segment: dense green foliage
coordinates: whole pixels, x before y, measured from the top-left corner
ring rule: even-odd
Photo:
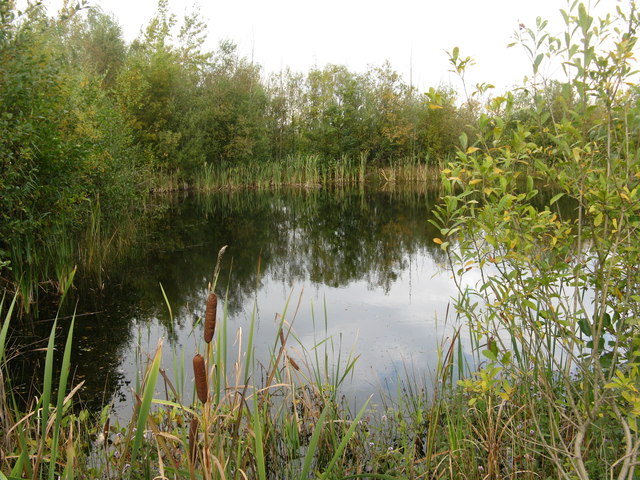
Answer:
[[[286,71],[266,77],[259,66],[240,56],[232,41],[223,41],[213,52],[206,49],[206,27],[196,10],[178,21],[166,0],[159,1],[157,11],[139,37],[128,45],[116,20],[97,7],[71,6],[49,18],[41,5],[18,11],[13,1],[2,1],[0,16],[0,250],[0,277],[20,284],[25,306],[35,299],[37,283],[56,276],[40,253],[56,228],[65,237],[95,221],[105,222],[138,205],[150,190],[166,190],[194,184],[218,189],[227,183],[254,183],[239,172],[262,178],[265,184],[344,181],[346,164],[359,168],[351,180],[364,181],[366,165],[388,166],[399,160],[435,165],[452,152],[458,135],[473,120],[469,109],[457,109],[455,92],[447,89],[432,90],[429,95],[421,95],[386,64],[359,75],[342,66],[331,65],[302,74]],[[300,176],[290,158],[311,160],[315,173],[313,179],[296,180]],[[99,202],[102,207],[100,219],[91,218]]]
[[[640,437],[640,388],[639,361],[640,272],[637,267],[640,254],[640,109],[635,56],[640,15],[634,5],[597,20],[584,5],[574,2],[563,14],[567,33],[557,38],[548,33],[545,22],[539,19],[535,29],[522,29],[518,41],[532,59],[533,75],[518,104],[512,95],[495,98],[480,119],[476,138],[462,138],[456,161],[443,171],[444,202],[438,213],[442,237],[436,240],[447,251],[460,292],[456,307],[475,335],[479,366],[471,378],[459,382],[466,394],[488,477],[498,479],[510,449],[517,445],[520,455],[545,455],[558,478],[636,478]],[[560,60],[567,78],[551,83],[539,73],[541,63]],[[577,219],[563,217],[553,204],[564,195],[576,203]],[[551,185],[558,194],[538,203],[539,185]],[[461,71],[461,59],[452,54],[451,62]],[[513,430],[514,423],[529,432],[528,437]],[[467,280],[469,271],[475,272],[476,281]],[[522,100],[530,104],[522,113]]]

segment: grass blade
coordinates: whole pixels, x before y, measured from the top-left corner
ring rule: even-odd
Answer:
[[[330,407],[329,403],[326,404],[314,428],[303,463],[303,467],[302,472],[300,478],[304,479],[308,478],[308,476],[312,460],[313,460],[314,454],[317,450],[317,446],[322,429],[323,429],[325,418]]]
[[[136,428],[137,428],[132,447],[131,459],[132,465],[136,460],[138,451],[141,445],[148,416],[152,402],[162,356],[162,339],[158,344],[154,358],[150,369],[148,372],[146,381],[144,385],[143,399],[138,414]]]
[[[68,333],[63,355],[63,359],[59,382],[56,409],[56,416],[54,425],[53,438],[51,450],[51,459],[49,473],[49,480],[53,480],[55,473],[55,469],[58,446],[59,438],[60,426],[63,414],[63,405],[66,393],[67,382],[70,371],[70,358],[72,346],[74,325],[75,321],[75,312]]]
[[[41,406],[42,408],[42,413],[41,434],[43,437],[40,441],[44,443],[47,435],[47,426],[49,418],[49,409],[50,405],[53,379],[53,357],[55,346],[54,342],[57,325],[57,318],[53,324],[48,341],[45,361],[44,378],[43,390]]]
[[[365,403],[351,424],[349,428],[340,443],[328,465],[325,471],[320,478],[323,480],[327,478],[331,472],[336,463],[338,459],[342,454],[348,442],[351,438],[358,424],[366,409],[371,398],[371,396]]]
[[[259,480],[266,480],[265,458],[264,455],[262,433],[262,426],[259,411],[261,402],[256,401],[255,404],[253,414],[253,426],[255,442],[255,455]]]
[[[6,338],[10,321],[17,297],[17,293],[13,298],[8,310],[1,330],[0,331],[0,365],[4,357]],[[1,302],[0,300],[0,312],[4,303],[4,295]]]

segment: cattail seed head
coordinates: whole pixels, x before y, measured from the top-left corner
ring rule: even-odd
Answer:
[[[216,322],[217,304],[217,295],[213,292],[209,294],[207,301],[205,314],[204,335],[204,339],[206,343],[210,343],[213,337],[215,329]]]
[[[287,356],[288,361],[289,363],[295,370],[300,371],[300,368],[296,361],[292,358]]]
[[[199,399],[202,403],[206,403],[208,395],[207,378],[204,358],[201,354],[196,354],[193,359],[193,364],[196,387],[197,394]]]
[[[196,457],[196,451],[197,453],[196,447],[198,428],[199,423],[198,418],[194,417],[190,422],[189,431],[189,445],[190,459],[192,463],[195,463]]]

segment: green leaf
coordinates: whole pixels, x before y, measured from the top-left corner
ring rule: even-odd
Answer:
[[[330,403],[327,403],[322,411],[320,416],[317,421],[313,431],[303,463],[303,469],[300,478],[304,479],[309,478],[309,472],[314,455],[317,451],[317,447],[320,435],[324,425],[325,418],[330,407]]]
[[[255,456],[258,472],[258,478],[261,480],[266,480],[266,474],[265,459],[263,447],[261,418],[259,413],[260,407],[259,402],[256,400],[252,417],[252,426],[254,434],[255,446]]]
[[[586,319],[583,318],[578,321],[578,325],[581,332],[585,335],[589,337],[591,337],[592,333],[590,324],[589,323]]]
[[[369,397],[348,429],[330,461],[325,471],[321,476],[321,480],[327,479],[331,472],[337,461],[341,456],[348,442],[352,437],[356,427],[358,426],[359,422],[365,411],[371,398]]]
[[[564,196],[565,195],[564,191],[553,196],[550,201],[550,205],[551,205],[555,204],[558,200]]]
[[[8,329],[12,314],[17,298],[17,293],[13,298],[8,310],[1,330],[0,331],[0,366],[3,360],[6,340]],[[4,295],[0,303],[0,310],[1,312],[4,303]]]
[[[55,473],[56,458],[58,450],[60,427],[64,409],[63,404],[66,392],[68,378],[71,368],[71,363],[70,358],[72,347],[72,343],[75,318],[75,311],[74,313],[67,337],[63,357],[63,361],[60,374],[56,407],[56,416],[54,424],[53,437],[51,451],[51,458],[49,474],[49,479],[53,480]]]
[[[45,359],[44,377],[43,392],[41,400],[42,411],[41,432],[43,439],[47,437],[47,428],[49,417],[49,412],[53,379],[53,355],[55,348],[54,342],[57,325],[57,319],[55,319],[49,337]]]
[[[603,213],[601,212],[599,213],[598,213],[594,219],[594,226],[598,226],[602,223],[603,219]]]
[[[538,55],[537,56],[534,61],[533,67],[534,73],[537,73],[541,62],[544,57],[544,56],[542,53]]]
[[[160,363],[162,356],[162,343],[160,340],[150,369],[148,372],[146,381],[144,385],[143,399],[139,411],[136,426],[136,434],[134,438],[131,456],[131,462],[137,461],[136,457],[139,449],[142,444],[143,436],[153,397],[156,383],[159,371]]]
[[[502,357],[501,362],[502,364],[507,365],[511,362],[512,351],[507,351]]]
[[[466,133],[463,132],[459,137],[459,141],[461,146],[461,148],[463,151],[467,150],[468,144],[468,138],[466,134]]]
[[[495,361],[497,361],[497,356],[492,350],[488,349],[487,350],[483,350],[482,353],[484,356],[490,360]]]

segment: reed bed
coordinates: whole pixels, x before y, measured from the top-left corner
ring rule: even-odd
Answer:
[[[194,185],[198,191],[206,191],[241,188],[272,189],[295,186],[305,188],[313,188],[329,185],[339,185],[352,186],[363,185],[368,182],[383,183],[433,182],[438,180],[439,174],[436,166],[428,159],[422,159],[411,157],[394,160],[383,166],[372,165],[368,162],[366,153],[363,153],[357,158],[344,155],[336,159],[327,160],[316,155],[298,156],[289,156],[282,160],[274,161],[243,163],[224,162],[204,164],[196,173]]]

